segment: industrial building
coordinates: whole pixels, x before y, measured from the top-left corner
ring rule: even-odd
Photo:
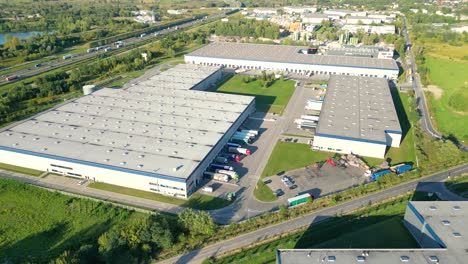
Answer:
[[[329,15],[323,14],[307,13],[309,14],[303,14],[305,15],[301,16],[302,20],[303,23],[316,24],[320,24],[324,21],[328,21],[331,20]]]
[[[376,46],[362,46],[344,45],[340,47],[332,47],[326,51],[326,55],[346,56],[365,57],[369,58],[388,59],[393,59],[394,53],[393,48],[382,47]]]
[[[178,197],[186,198],[195,191],[206,169],[242,123],[255,109],[254,97],[202,91],[218,82],[223,75],[220,67],[193,65],[179,65],[134,85],[127,89],[102,89],[66,103],[5,128],[0,133],[0,162],[70,176],[81,178]]]
[[[305,74],[319,74],[340,75],[363,76],[377,77],[389,79],[397,79],[399,70],[395,61],[391,60],[370,58],[364,58],[345,56],[329,56],[310,54],[308,47],[276,45],[240,43],[215,42],[185,55],[185,62],[191,64],[195,64],[221,66],[232,68],[236,68],[277,71]]]
[[[363,24],[367,25],[374,24],[381,24],[382,20],[379,18],[375,18],[364,16],[350,16],[346,19],[346,23],[349,24]]]
[[[442,201],[409,201],[404,219],[404,223],[421,248],[409,249],[277,249],[277,264],[300,264],[327,263],[331,262],[336,263],[358,263],[381,264],[408,263],[439,263],[462,264],[467,263],[468,255],[468,239],[466,233],[468,222],[468,202]]]
[[[339,9],[330,9],[324,11],[324,14],[333,15],[337,15],[341,17],[350,16],[367,16],[367,11],[358,11]]]
[[[366,33],[371,34],[375,33],[378,34],[395,34],[396,29],[394,25],[381,25],[377,26],[361,25],[345,25],[341,30],[348,31],[351,33],[355,33],[359,31],[357,30],[363,30],[365,34]]]
[[[388,81],[382,78],[356,77],[350,76],[332,76],[329,81],[325,97],[320,114],[320,120],[317,126],[313,142],[313,149],[327,151],[342,153],[351,153],[363,156],[380,158],[384,158],[387,147],[399,147],[402,135],[401,129],[388,84]]]

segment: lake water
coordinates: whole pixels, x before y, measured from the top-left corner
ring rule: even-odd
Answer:
[[[31,32],[27,32],[11,33],[4,33],[0,34],[0,45],[4,44],[6,41],[5,39],[7,35],[11,36],[13,39],[13,37],[17,37],[21,39],[24,39],[33,36],[37,34],[41,34],[44,32],[32,31]]]

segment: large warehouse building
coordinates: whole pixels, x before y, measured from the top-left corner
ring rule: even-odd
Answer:
[[[320,120],[317,126],[313,142],[313,149],[327,151],[342,153],[352,153],[364,156],[380,158],[384,158],[387,146],[395,147],[399,147],[401,141],[402,133],[397,114],[393,102],[387,80],[381,78],[377,78],[342,76],[332,76],[329,81],[327,90],[320,114]]]
[[[277,264],[351,263],[387,264],[402,263],[409,263],[426,264],[430,263],[439,264],[466,264],[468,257],[468,241],[466,233],[468,222],[468,202],[440,201],[431,202],[423,201],[411,201],[408,204],[404,219],[404,223],[413,237],[421,248],[401,249],[374,249],[376,248],[364,249],[277,249]]]
[[[103,89],[64,104],[6,128],[0,132],[0,162],[40,170],[98,181],[132,188],[185,198],[195,191],[203,173],[239,126],[255,109],[254,97],[201,91],[217,82],[223,76],[220,67],[211,67],[195,65],[179,65],[127,89]]]
[[[382,59],[344,56],[322,55],[308,54],[308,47],[257,44],[235,43],[213,43],[185,55],[185,59],[186,63],[195,64],[219,66],[234,68],[254,69],[310,74],[348,75],[355,76],[376,77],[390,79],[397,79],[399,71],[398,67],[395,61]]]

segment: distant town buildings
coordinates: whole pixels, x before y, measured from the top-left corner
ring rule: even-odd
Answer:
[[[168,11],[167,9],[167,13],[173,15],[181,15],[187,13],[187,10],[185,9],[175,10],[169,9]]]
[[[453,31],[459,33],[468,32],[468,25],[464,25],[462,26],[455,26],[450,29]]]
[[[283,11],[288,14],[300,14],[311,13],[315,13],[317,10],[317,8],[315,7],[306,6],[300,7],[291,6],[287,7],[283,7]]]
[[[132,13],[135,16],[134,19],[136,22],[145,23],[150,24],[148,23],[153,23],[157,22],[154,12],[149,10],[139,10],[141,11],[136,11]]]
[[[337,15],[341,17],[344,17],[348,15],[351,16],[367,16],[367,11],[355,11],[351,10],[335,9],[329,9],[331,10],[326,10],[325,9],[324,14],[333,15]]]
[[[356,33],[358,30],[362,30],[366,33],[370,33],[370,34],[374,33],[379,34],[394,34],[396,29],[397,28],[393,25],[369,26],[371,25],[344,25],[342,29],[348,31],[352,33]]]

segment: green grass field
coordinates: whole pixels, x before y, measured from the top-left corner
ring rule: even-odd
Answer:
[[[276,196],[269,187],[265,184],[264,184],[262,180],[259,180],[256,187],[254,191],[254,194],[257,199],[261,201],[268,202],[274,201],[278,199]]]
[[[449,180],[448,179],[445,183],[446,187],[452,192],[462,197],[467,198],[468,198],[468,174],[463,174],[465,175],[458,176]]]
[[[203,210],[207,210],[223,208],[231,203],[227,200],[223,199],[202,194],[198,193],[195,193],[187,200],[180,199],[159,194],[140,190],[113,185],[99,182],[93,182],[88,185],[88,187],[112,192],[133,196],[175,205],[196,209]]]
[[[305,144],[292,143],[286,142],[278,141],[275,147],[261,176],[263,178],[270,176],[282,171],[287,171],[307,166],[319,161],[325,161],[326,159],[335,155],[335,153],[326,152],[320,151],[312,151],[309,145]]]
[[[9,171],[16,172],[33,176],[39,176],[44,172],[42,171],[37,170],[21,167],[3,163],[0,163],[0,169]]]
[[[21,263],[47,263],[70,247],[79,247],[96,239],[101,234],[116,224],[127,221],[132,218],[143,217],[143,214],[132,212],[89,200],[76,198],[45,190],[22,183],[10,180],[0,179],[0,258],[2,262]]]
[[[418,245],[402,223],[402,219],[410,196],[405,196],[386,203],[370,207],[348,215],[329,218],[311,226],[305,230],[265,244],[249,249],[245,249],[240,253],[217,260],[211,261],[206,261],[205,263],[229,264],[234,263],[251,263],[255,264],[266,263],[275,263],[276,257],[276,249],[301,248],[418,248]]]
[[[212,90],[213,91],[236,94],[249,95],[254,95],[256,99],[255,99],[257,111],[262,112],[270,112],[278,114],[282,114],[282,113],[294,91],[294,81],[290,80],[276,80],[273,85],[267,88],[262,88],[260,83],[258,80],[247,83],[242,82],[244,77],[245,76],[235,75],[222,85],[216,89]]]
[[[427,56],[426,63],[430,71],[429,74],[430,82],[440,87],[443,91],[441,99],[436,99],[431,95],[428,103],[435,118],[436,124],[440,132],[447,136],[452,135],[458,140],[468,142],[468,131],[467,127],[468,121],[468,63],[454,61]]]

